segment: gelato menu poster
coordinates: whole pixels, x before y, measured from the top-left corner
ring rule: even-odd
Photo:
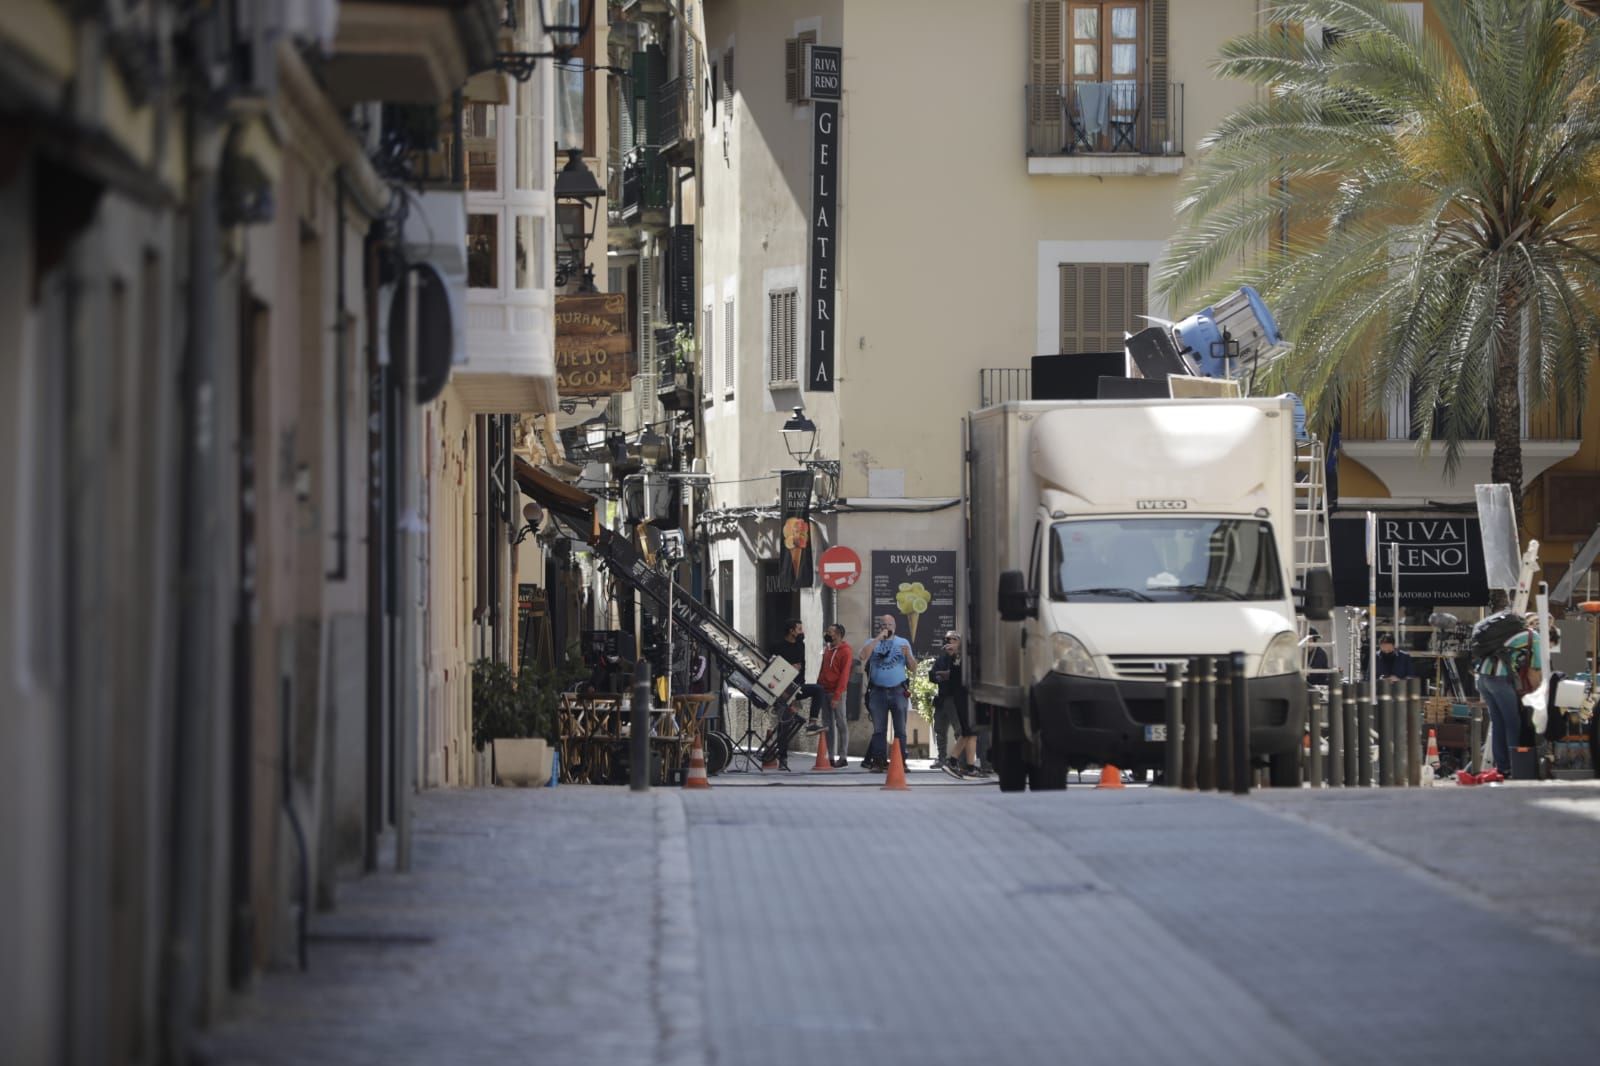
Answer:
[[[786,590],[812,587],[815,569],[813,562],[809,513],[813,476],[810,470],[781,472],[782,551],[779,572],[780,578],[779,587]]]
[[[886,614],[896,615],[896,633],[911,642],[914,654],[919,660],[938,651],[942,634],[956,627],[956,589],[957,555],[955,551],[905,550],[875,550],[871,553],[872,611],[874,619]],[[876,636],[875,624],[864,639]]]

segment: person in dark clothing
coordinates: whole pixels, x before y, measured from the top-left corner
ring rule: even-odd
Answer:
[[[1396,650],[1395,641],[1392,635],[1386,633],[1379,636],[1379,649],[1376,666],[1376,676],[1385,679],[1393,678],[1402,680],[1416,676],[1411,658],[1408,654]]]
[[[771,653],[775,657],[779,657],[795,666],[797,673],[797,699],[808,699],[810,709],[809,720],[803,720],[790,704],[782,704],[779,721],[773,737],[772,750],[766,752],[765,762],[777,761],[779,769],[787,770],[787,754],[790,746],[803,725],[809,733],[821,732],[819,717],[825,695],[818,685],[805,683],[806,656],[803,624],[798,618],[789,622],[783,638],[777,642]]]
[[[965,682],[961,637],[953,631],[944,636],[941,653],[931,667],[931,677],[938,686],[936,701],[936,722],[939,717],[938,710],[944,710],[954,722],[957,732],[957,740],[948,758],[941,761],[941,769],[958,778],[983,776],[977,752],[977,735],[968,705],[968,692]]]

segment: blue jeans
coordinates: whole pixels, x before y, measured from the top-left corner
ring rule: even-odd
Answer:
[[[908,701],[905,688],[901,686],[886,688],[871,686],[868,693],[868,707],[872,717],[873,731],[867,756],[887,760],[886,738],[889,712],[893,712],[895,736],[901,743],[901,752],[904,759],[907,740],[906,722]]]
[[[1509,778],[1512,768],[1511,754],[1521,735],[1520,700],[1510,677],[1478,675],[1477,687],[1487,706],[1492,727],[1492,751],[1494,766]]]

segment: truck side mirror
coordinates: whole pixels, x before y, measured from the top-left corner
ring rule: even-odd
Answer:
[[[1302,612],[1310,620],[1324,620],[1330,618],[1334,604],[1334,590],[1331,572],[1325,568],[1307,571],[1302,592]]]
[[[1030,595],[1026,586],[1026,580],[1022,572],[1017,570],[1011,570],[1000,573],[998,588],[998,606],[1002,621],[1020,621],[1034,615],[1036,608],[1035,598]]]

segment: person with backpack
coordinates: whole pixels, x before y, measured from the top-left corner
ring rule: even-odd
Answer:
[[[1503,612],[1478,622],[1472,633],[1473,654],[1478,659],[1477,686],[1488,710],[1491,726],[1493,763],[1496,771],[1507,780],[1512,776],[1511,756],[1521,734],[1521,697],[1537,688],[1539,683],[1541,651],[1534,613],[1521,618],[1511,612]]]

